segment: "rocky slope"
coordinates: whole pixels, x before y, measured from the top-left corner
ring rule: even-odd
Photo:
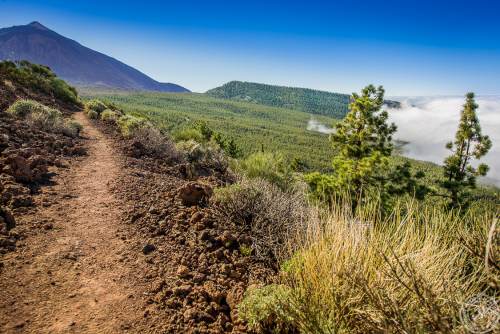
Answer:
[[[91,121],[85,117],[78,106],[65,104],[55,98],[0,80],[0,93],[9,99],[6,105],[21,97],[30,97],[64,110],[67,116],[73,115],[84,127],[82,138],[75,139],[38,130],[5,112],[0,111],[0,191],[2,204],[0,226],[0,331],[8,333],[72,332],[141,333],[248,333],[246,325],[238,316],[237,306],[248,286],[269,283],[275,272],[266,262],[245,251],[241,247],[252,243],[249,229],[220,218],[211,200],[215,187],[233,182],[235,178],[228,169],[209,166],[194,166],[181,157],[166,159],[136,139],[124,139],[115,126],[99,120]]]
[[[14,250],[16,241],[23,236],[11,230],[15,227],[15,218],[33,209],[34,205],[33,198],[43,186],[50,183],[51,177],[56,170],[66,168],[72,157],[85,154],[85,149],[79,138],[73,138],[60,134],[43,131],[28,124],[24,121],[4,112],[5,108],[16,100],[22,98],[31,98],[56,107],[69,115],[69,109],[78,110],[79,106],[66,103],[48,96],[31,91],[12,82],[4,79],[0,72],[0,196],[0,253]]]

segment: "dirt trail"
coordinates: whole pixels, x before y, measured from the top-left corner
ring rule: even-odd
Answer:
[[[122,222],[123,208],[110,189],[110,185],[115,181],[121,170],[119,156],[113,149],[110,141],[101,133],[79,112],[75,117],[84,127],[84,135],[88,143],[88,155],[65,172],[54,178],[55,184],[44,189],[40,197],[52,198],[54,203],[48,207],[40,206],[32,218],[45,225],[48,230],[31,236],[20,245],[17,251],[6,255],[4,272],[0,276],[0,333],[104,333],[143,332],[147,327],[145,295],[147,281],[143,278],[145,262],[140,253],[140,245],[129,239],[126,224]]]

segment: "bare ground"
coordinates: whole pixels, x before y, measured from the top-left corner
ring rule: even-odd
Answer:
[[[75,117],[84,127],[84,135],[88,145],[88,155],[76,162],[68,169],[54,178],[54,184],[43,189],[37,200],[41,203],[35,212],[27,215],[21,219],[46,227],[44,233],[34,233],[18,244],[18,251],[5,255],[3,271],[0,275],[0,333],[142,333],[153,331],[157,319],[150,316],[147,301],[148,282],[146,276],[146,264],[140,251],[141,243],[131,237],[123,218],[123,207],[110,188],[120,175],[120,155],[114,151],[111,141],[98,131],[82,114],[78,113]]]

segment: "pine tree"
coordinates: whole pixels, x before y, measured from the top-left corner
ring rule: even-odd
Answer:
[[[237,158],[241,155],[241,151],[237,144],[236,143],[232,137],[227,143],[226,151],[229,156],[233,158]]]
[[[481,164],[475,169],[471,163],[474,158],[478,160],[488,152],[492,144],[488,136],[483,136],[476,112],[478,106],[475,101],[474,97],[474,93],[468,93],[464,104],[458,129],[456,133],[454,142],[450,142],[445,146],[452,151],[451,155],[444,160],[444,175],[445,179],[441,184],[443,188],[447,190],[450,201],[449,206],[454,208],[459,207],[467,207],[470,198],[467,190],[476,187],[476,176],[485,176],[490,168],[485,164]]]
[[[363,89],[361,95],[354,93],[351,98],[350,111],[342,121],[337,123],[335,133],[331,135],[330,140],[337,153],[332,162],[335,173],[335,178],[337,186],[345,189],[350,192],[354,211],[359,200],[363,198],[367,187],[376,184],[381,184],[380,179],[376,177],[380,172],[383,166],[386,166],[393,149],[392,135],[396,130],[396,125],[387,123],[388,117],[387,112],[381,110],[384,100],[384,90],[381,86],[376,89],[372,84]]]

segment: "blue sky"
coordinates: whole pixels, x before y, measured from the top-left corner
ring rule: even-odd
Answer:
[[[201,92],[231,80],[242,80],[312,88],[349,93],[371,83],[384,85],[388,95],[462,95],[468,90],[483,95],[500,95],[500,1],[426,1],[393,0],[379,1],[235,1],[62,1],[0,0],[0,27],[24,24],[36,20],[50,28],[89,47],[114,57],[142,71],[158,80],[178,83],[192,90]]]

